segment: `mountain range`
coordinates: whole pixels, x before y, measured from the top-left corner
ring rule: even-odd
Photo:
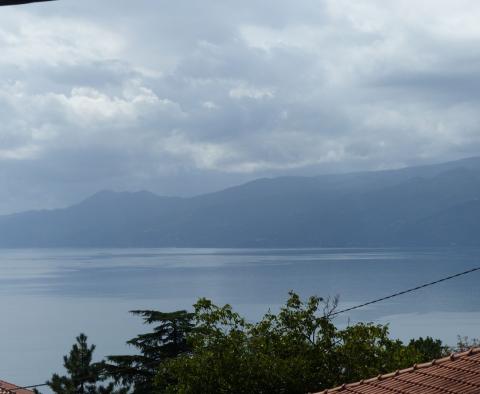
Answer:
[[[447,163],[394,170],[325,175],[310,177],[284,177],[260,179],[221,191],[188,198],[158,196],[147,191],[135,192],[102,191],[77,204],[64,209],[32,211],[0,216],[0,247],[235,247],[373,247],[396,246],[480,246],[480,158],[472,158]]]

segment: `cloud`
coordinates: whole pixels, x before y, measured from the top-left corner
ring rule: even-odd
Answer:
[[[229,91],[229,97],[236,99],[249,98],[257,100],[267,98],[274,98],[274,93],[271,89],[265,88],[258,88],[251,86],[241,85],[235,88],[234,88]]]
[[[118,57],[121,53],[124,45],[122,37],[114,32],[95,24],[70,18],[66,19],[55,17],[41,18],[23,11],[10,10],[0,15],[1,24],[0,31],[0,45],[2,49],[1,65],[11,65],[22,68],[36,68],[39,64],[50,67],[75,65],[94,61],[100,58],[106,59]]]
[[[0,76],[0,178],[7,187],[0,194],[0,212],[66,203],[101,188],[148,189],[164,194],[188,194],[201,192],[261,176],[314,173],[336,170],[385,168],[425,162],[446,160],[479,154],[480,142],[478,106],[480,50],[478,46],[480,3],[470,0],[456,2],[399,0],[395,2],[334,0],[294,2],[278,1],[228,3],[187,1],[182,3],[116,0],[72,2],[67,0],[41,6],[9,8],[0,11]]]

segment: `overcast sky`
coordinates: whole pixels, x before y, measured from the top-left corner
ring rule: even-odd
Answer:
[[[409,1],[361,0],[244,0],[240,1],[180,0],[60,0],[52,3],[0,8],[0,213],[36,208],[66,206],[102,189],[127,190],[147,189],[164,195],[188,195],[211,191],[259,177],[292,174],[306,175],[326,172],[389,168],[475,156],[480,152],[480,1],[413,0]]]

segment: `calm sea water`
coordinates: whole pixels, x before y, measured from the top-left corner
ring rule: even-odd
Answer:
[[[0,250],[0,305],[2,313],[0,328],[0,378],[22,385],[44,382],[55,371],[62,372],[62,357],[70,348],[76,335],[84,331],[97,346],[97,357],[133,351],[124,345],[125,341],[146,329],[138,319],[129,315],[128,310],[146,308],[167,311],[190,307],[198,297],[209,297],[218,304],[229,303],[253,321],[269,309],[276,310],[286,300],[288,291],[292,289],[303,295],[340,296],[342,308],[360,303],[480,265],[480,249],[309,249],[269,250],[246,249],[70,249],[44,250]],[[480,272],[340,316],[336,319],[339,325],[360,321],[389,322],[392,335],[402,339],[430,335],[454,345],[457,335],[480,336]]]

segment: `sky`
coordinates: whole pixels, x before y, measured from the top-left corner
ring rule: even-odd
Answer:
[[[452,160],[477,155],[480,151],[480,3],[476,0],[360,0],[244,0],[240,1],[220,0],[63,0],[0,9],[0,213],[67,206],[101,190],[148,190],[163,195],[193,195],[213,191],[261,177],[382,169]]]

